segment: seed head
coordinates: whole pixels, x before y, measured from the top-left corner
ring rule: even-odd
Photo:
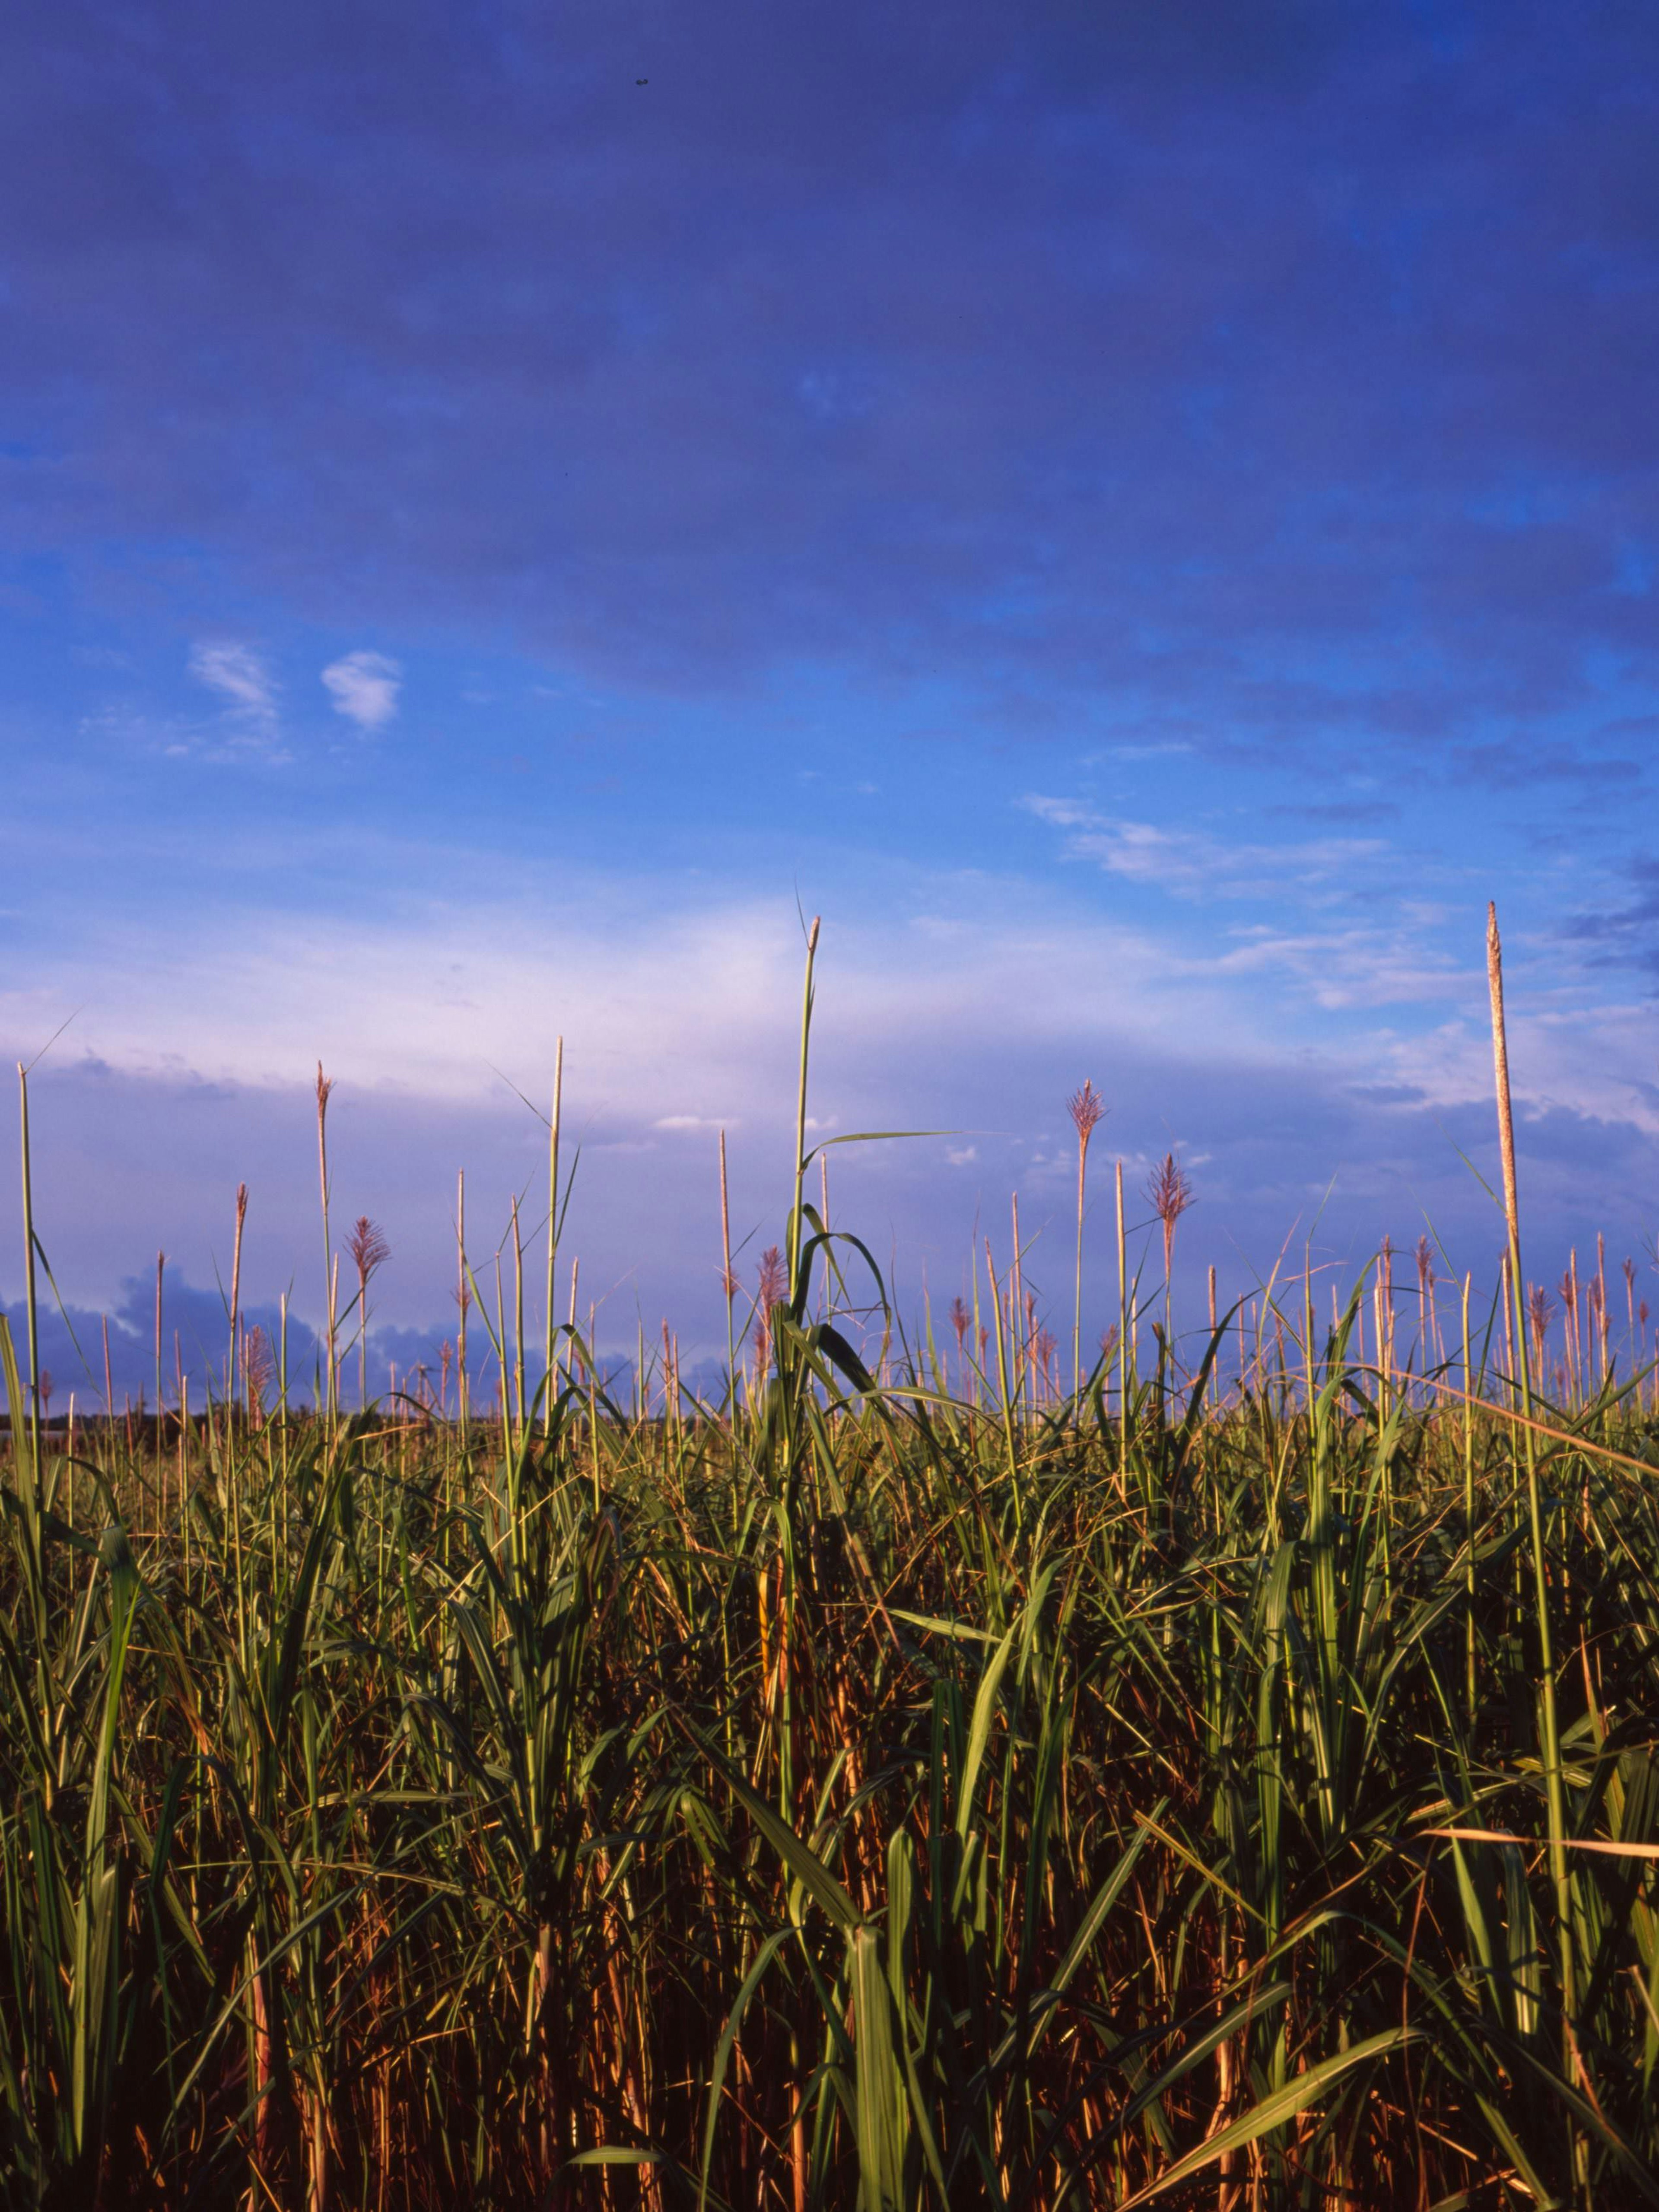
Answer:
[[[362,1283],[366,1283],[369,1276],[391,1256],[390,1246],[379,1225],[366,1215],[355,1221],[348,1239],[348,1249]]]
[[[246,1384],[257,1416],[263,1414],[265,1395],[276,1377],[276,1364],[269,1337],[262,1327],[255,1323],[247,1329],[244,1344],[244,1370]]]
[[[769,1364],[772,1340],[772,1311],[787,1291],[787,1270],[779,1247],[774,1245],[763,1255],[759,1266],[757,1308],[754,1324],[754,1338],[758,1360],[763,1370]]]
[[[763,1308],[768,1310],[783,1297],[787,1286],[787,1274],[780,1248],[775,1245],[763,1253],[760,1264],[758,1280],[758,1291]]]
[[[1188,1177],[1170,1152],[1149,1177],[1146,1194],[1163,1226],[1165,1276],[1171,1264],[1176,1222],[1193,1202],[1194,1194]]]
[[[1104,1102],[1093,1086],[1091,1079],[1086,1079],[1083,1086],[1068,1098],[1067,1109],[1078,1133],[1080,1147],[1085,1151],[1091,1134],[1106,1113]]]

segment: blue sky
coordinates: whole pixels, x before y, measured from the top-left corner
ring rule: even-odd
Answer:
[[[1481,927],[1496,896],[1509,947],[1528,1239],[1542,1274],[1596,1233],[1639,1256],[1655,1223],[1659,871],[1651,836],[1659,561],[1659,16],[1643,5],[313,5],[258,11],[174,4],[14,9],[0,76],[0,1044],[27,1059],[73,1016],[34,1078],[41,1228],[66,1298],[113,1310],[165,1246],[181,1281],[210,1290],[243,1177],[257,1294],[319,1304],[310,1086],[319,1054],[336,1078],[337,1211],[384,1219],[387,1325],[443,1326],[454,1171],[467,1168],[481,1237],[538,1173],[539,1129],[509,1085],[543,1097],[564,1034],[568,1122],[584,1144],[569,1238],[618,1344],[669,1310],[692,1341],[717,1336],[714,1130],[730,1129],[739,1236],[772,1242],[784,1203],[800,908],[825,916],[815,1106],[824,1127],[948,1127],[952,1136],[836,1159],[836,1204],[915,1291],[957,1290],[974,1224],[1049,1225],[1036,1274],[1065,1303],[1069,1091],[1089,1074],[1111,1103],[1096,1173],[1180,1151],[1200,1194],[1182,1249],[1241,1285],[1310,1224],[1343,1266],[1433,1224],[1447,1269],[1489,1268],[1496,1224],[1459,1150],[1491,1165]]]

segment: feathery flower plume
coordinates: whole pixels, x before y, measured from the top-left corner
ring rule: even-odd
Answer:
[[[757,1307],[753,1329],[757,1377],[763,1381],[770,1366],[773,1344],[772,1316],[774,1307],[786,1296],[787,1289],[787,1268],[780,1248],[775,1244],[763,1253],[759,1266]]]
[[[368,1283],[374,1273],[391,1255],[390,1245],[380,1226],[366,1215],[358,1218],[352,1226],[346,1245],[358,1276],[360,1377],[360,1406],[366,1406],[366,1359]]]
[[[1190,1180],[1170,1152],[1147,1180],[1146,1196],[1162,1225],[1164,1268],[1167,1285],[1171,1268],[1176,1228],[1180,1218],[1194,1201],[1194,1194]]]
[[[1105,1104],[1089,1078],[1067,1100],[1067,1110],[1078,1135],[1078,1182],[1076,1262],[1074,1296],[1073,1353],[1073,1386],[1076,1392],[1081,1391],[1081,1283],[1087,1152],[1093,1132],[1105,1115]]]
[[[1556,1310],[1544,1285],[1536,1282],[1530,1285],[1527,1303],[1528,1318],[1533,1341],[1534,1363],[1541,1378],[1544,1367],[1544,1348]]]
[[[267,1394],[276,1378],[276,1361],[271,1344],[264,1328],[257,1323],[247,1327],[243,1343],[243,1370],[250,1422],[257,1428],[263,1425]]]

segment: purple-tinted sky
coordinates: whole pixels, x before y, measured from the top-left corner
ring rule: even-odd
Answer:
[[[1488,1269],[1496,1224],[1459,1149],[1491,1166],[1480,934],[1489,895],[1507,925],[1529,1239],[1541,1273],[1604,1229],[1620,1258],[1657,1224],[1659,892],[1650,764],[1659,726],[1659,15],[1650,6],[1180,4],[1059,7],[296,5],[258,10],[23,4],[0,30],[0,1044],[25,1059],[75,1016],[34,1078],[41,1231],[66,1298],[113,1310],[165,1245],[180,1280],[210,1291],[243,1176],[256,1293],[319,1304],[308,1085],[319,1054],[338,1078],[337,1211],[385,1218],[386,1322],[442,1325],[454,1171],[467,1167],[485,1249],[538,1173],[539,1128],[507,1084],[543,1098],[559,1032],[582,1158],[569,1234],[619,1346],[668,1308],[699,1344],[718,1341],[714,1131],[730,1128],[739,1231],[755,1253],[781,1224],[801,905],[824,916],[817,1118],[961,1133],[836,1160],[836,1205],[915,1292],[957,1290],[976,1213],[1001,1239],[1016,1187],[1045,1291],[1066,1303],[1066,1092],[1091,1074],[1112,1103],[1097,1174],[1182,1151],[1200,1194],[1182,1244],[1240,1286],[1310,1224],[1343,1266],[1433,1227],[1446,1270]],[[16,1295],[21,1239],[6,1198],[0,1295]]]

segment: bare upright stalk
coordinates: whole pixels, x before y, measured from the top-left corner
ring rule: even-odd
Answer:
[[[329,1220],[329,1182],[326,1152],[325,1122],[327,1106],[334,1082],[325,1077],[319,1060],[316,1077],[316,1096],[321,1211],[325,1252],[325,1285],[327,1321],[326,1361],[326,1413],[331,1425],[337,1413],[337,1353],[335,1332],[336,1279]]]
[[[558,1205],[558,1178],[562,1098],[563,1042],[562,1035],[556,1041],[556,1062],[550,1130],[548,1244],[545,1301],[545,1419],[550,1422],[554,1390],[555,1347],[555,1275],[559,1230]]]
[[[511,1410],[511,1390],[510,1374],[507,1363],[507,1335],[504,1296],[501,1249],[498,1243],[494,1258],[496,1297],[495,1332],[501,1426],[501,1448],[504,1459],[508,1450],[507,1435]]]
[[[518,1200],[515,1194],[511,1204],[511,1231],[514,1252],[515,1335],[514,1367],[518,1430],[522,1433],[526,1415],[526,1360],[524,1331],[524,1279],[523,1250]]]
[[[726,1134],[722,1127],[719,1139],[720,1187],[722,1243],[722,1285],[726,1300],[728,1355],[729,1425],[735,1421],[737,1384],[735,1360],[734,1303],[739,1286],[732,1268],[729,1215]]]
[[[1572,1895],[1565,1847],[1567,1818],[1558,1719],[1543,1528],[1532,1415],[1532,1395],[1524,1314],[1520,1305],[1522,1282],[1513,1121],[1504,1016],[1500,942],[1494,902],[1488,905],[1487,957],[1498,1120],[1507,1231],[1510,1297],[1515,1305],[1515,1340],[1517,1356],[1537,1620],[1551,1869],[1556,1894],[1563,2002],[1564,2055],[1569,2080],[1577,2074],[1573,2021],[1575,1966],[1572,1927]],[[1575,2171],[1582,2175],[1583,2148],[1577,2130],[1570,2125]]]
[[[1017,1518],[1018,1515],[1018,1456],[1009,1372],[1007,1341],[1004,1333],[1002,1291],[996,1279],[991,1244],[988,1237],[986,1241],[986,1261],[997,1350],[999,1389],[1003,1417],[1004,1435]]]
[[[796,1162],[793,1209],[790,1224],[788,1294],[793,1304],[799,1285],[803,1237],[804,1180],[806,1164],[805,1146],[810,1032],[813,1003],[813,971],[821,919],[814,916],[808,931],[803,993],[796,1137]]]
[[[331,1417],[337,1414],[338,1406],[337,1343],[337,1334],[339,1256],[336,1254],[332,1258],[330,1273],[328,1291],[327,1334],[330,1365],[328,1385],[328,1400]]]
[[[31,1510],[39,1510],[41,1468],[40,1439],[40,1379],[35,1255],[36,1246],[33,1218],[31,1158],[27,1069],[19,1062],[22,1216],[26,1251],[25,1278],[27,1344],[28,1367],[32,1475]]]
[[[246,1182],[239,1183],[236,1194],[230,1310],[230,1334],[227,1370],[227,1398],[228,1417],[233,1414],[237,1395],[238,1347],[238,1325],[240,1316],[240,1285],[242,1245],[248,1196]],[[157,1410],[159,1443],[161,1401],[158,1389]]]
[[[1014,1397],[1024,1413],[1026,1349],[1022,1340],[1022,1326],[1024,1312],[1024,1300],[1018,1193],[1011,1194],[1012,1254],[1008,1297],[1011,1354],[1013,1365]]]
[[[467,1364],[467,1316],[471,1296],[467,1276],[465,1231],[465,1172],[458,1170],[457,1230],[458,1255],[458,1285],[456,1294],[458,1307],[457,1352],[458,1410],[462,1443],[465,1449],[469,1420],[469,1385]]]
[[[1463,1426],[1464,1492],[1467,1546],[1466,1589],[1468,1601],[1466,1647],[1467,1705],[1471,1727],[1475,1718],[1477,1698],[1476,1661],[1476,1600],[1474,1450],[1474,1383],[1471,1372],[1470,1302],[1473,1275],[1466,1272],[1462,1293],[1462,1330],[1464,1388]]]
[[[155,1401],[158,1445],[161,1432],[160,1425],[162,1398],[163,1284],[166,1255],[158,1249],[155,1282],[154,1347],[155,1356]]]
[[[1123,1164],[1121,1156],[1115,1164],[1116,1237],[1120,1300],[1120,1318],[1118,1351],[1119,1373],[1120,1469],[1127,1481],[1130,1359],[1129,1352],[1129,1311],[1123,1173]]]

